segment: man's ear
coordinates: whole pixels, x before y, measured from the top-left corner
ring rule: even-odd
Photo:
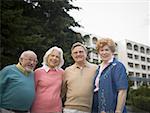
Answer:
[[[71,56],[73,59],[73,54],[71,52]]]
[[[19,62],[21,65],[21,63],[23,59],[24,58],[19,58]]]

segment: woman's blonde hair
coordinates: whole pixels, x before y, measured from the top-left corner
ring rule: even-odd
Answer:
[[[108,46],[113,53],[115,52],[115,49],[116,45],[114,41],[112,39],[108,38],[102,38],[98,40],[96,44],[96,50],[99,51],[99,49],[104,47],[104,46],[108,45]]]
[[[43,63],[41,64],[46,65],[48,66],[48,62],[47,61],[48,57],[52,52],[53,50],[57,50],[60,54],[60,60],[59,65],[55,68],[61,68],[64,64],[63,53],[62,49],[57,47],[58,46],[53,46],[55,47],[50,48],[45,54],[43,58]]]

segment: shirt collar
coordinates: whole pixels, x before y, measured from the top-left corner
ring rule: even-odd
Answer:
[[[20,65],[20,64],[19,62],[16,66],[24,75],[28,75],[29,73],[30,72],[26,72],[24,68]]]
[[[55,68],[50,68],[46,65],[44,65],[40,68],[43,69],[47,72],[50,70],[54,70],[57,71],[59,69]]]
[[[84,67],[90,67],[89,61],[88,63],[87,60],[84,64]],[[81,67],[76,63],[74,64],[75,68],[77,68],[81,69]],[[83,67],[82,66],[82,68],[83,68]]]

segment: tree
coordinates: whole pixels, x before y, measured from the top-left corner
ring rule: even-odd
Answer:
[[[55,46],[61,47],[64,51],[65,61],[65,66],[71,65],[72,61],[70,55],[70,49],[72,44],[77,41],[82,41],[81,37],[79,37],[78,33],[74,32],[70,27],[76,27],[74,26],[80,27],[80,25],[76,22],[75,22],[74,18],[70,16],[67,12],[70,10],[75,9],[79,10],[79,8],[72,5],[69,3],[73,1],[71,0],[18,0],[12,1],[8,0],[1,0],[1,57],[1,64],[0,68],[1,68],[9,64],[16,63],[22,51],[29,49],[34,51],[37,53],[39,60],[40,64],[42,60],[42,58],[44,54],[50,47]]]

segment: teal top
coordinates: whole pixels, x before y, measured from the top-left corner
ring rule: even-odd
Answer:
[[[28,73],[28,75],[24,74],[21,70],[17,68],[15,64],[14,65],[10,65],[5,67],[5,68],[0,71],[0,107],[7,109],[24,110],[29,110],[31,106],[34,99],[35,92],[34,83],[34,72]]]

